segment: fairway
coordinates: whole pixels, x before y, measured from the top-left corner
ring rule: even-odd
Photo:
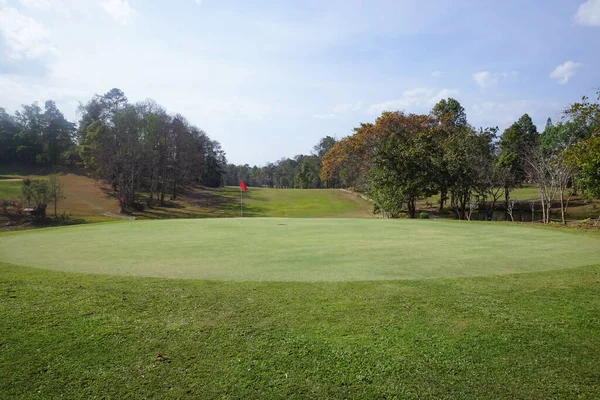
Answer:
[[[65,271],[154,277],[249,281],[350,281],[391,280],[495,275],[571,268],[597,264],[600,259],[600,241],[598,237],[561,231],[501,224],[448,221],[343,219],[300,219],[251,218],[247,219],[213,219],[123,222],[48,229],[0,235],[0,262]]]

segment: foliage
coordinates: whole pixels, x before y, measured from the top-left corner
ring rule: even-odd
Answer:
[[[580,187],[584,190],[584,195],[590,198],[600,198],[600,134],[599,134],[579,143],[568,151],[567,155],[568,159],[571,163],[579,168],[579,178],[578,182]]]
[[[320,140],[318,144],[313,147],[313,154],[309,155],[298,155],[293,158],[282,159],[274,163],[269,163],[263,167],[244,165],[239,165],[229,164],[226,168],[225,184],[231,186],[237,186],[240,180],[243,180],[248,186],[278,188],[300,188],[304,189],[313,188],[321,188],[328,187],[327,183],[322,181],[320,175],[322,168],[322,160],[324,155],[337,143],[333,137],[327,136]]]
[[[375,127],[380,132],[379,136],[383,138],[376,149],[369,175],[369,183],[366,194],[373,199],[377,207],[392,217],[397,217],[397,210],[405,206],[411,218],[415,218],[417,199],[435,193],[435,178],[432,174],[433,167],[432,156],[435,150],[435,141],[430,129],[432,122],[429,117],[397,112],[395,113],[384,113],[377,121]]]
[[[591,102],[587,97],[583,97],[582,101],[574,103],[566,112],[566,115],[576,122],[590,133],[589,137],[583,139],[567,150],[566,159],[574,166],[578,168],[578,184],[584,191],[584,196],[591,197],[600,198],[600,92],[599,90],[596,104]]]
[[[429,219],[430,216],[429,213],[425,212],[420,212],[419,215],[419,219]]]
[[[320,175],[322,180],[327,182],[328,187],[352,187],[362,192],[366,188],[369,171],[373,155],[374,155],[383,131],[374,125],[375,124],[362,124],[358,127],[354,129],[354,134],[339,141],[327,152],[323,158],[323,164]]]
[[[50,185],[47,179],[33,179],[25,178],[22,183],[22,194],[23,198],[26,202],[34,207],[33,215],[37,218],[42,220],[46,218],[46,211],[48,203],[52,200]]]
[[[6,162],[17,162],[31,164],[48,164],[57,165],[65,160],[63,155],[75,147],[75,125],[65,119],[63,115],[54,102],[50,100],[44,103],[44,110],[35,103],[28,105],[23,105],[22,110],[16,112],[14,117],[7,114],[4,109],[0,109],[0,159]]]
[[[164,206],[167,194],[174,200],[186,186],[195,183],[218,188],[223,182],[226,162],[225,155],[219,143],[210,139],[203,131],[192,125],[181,114],[170,115],[160,106],[151,100],[131,105],[121,90],[113,89],[102,96],[95,95],[88,103],[80,106],[81,118],[78,135],[81,146],[81,156],[85,167],[92,171],[95,176],[109,181],[120,198],[124,198],[127,205],[134,205],[138,202],[139,192],[144,191],[148,192],[147,205],[151,206],[155,198]]]
[[[524,154],[538,144],[539,136],[536,127],[528,114],[524,114],[519,120],[506,129],[502,135],[500,142],[500,147],[501,153],[498,163],[504,168],[511,172],[506,177],[504,184],[506,188],[518,186],[523,182],[525,175],[525,167]]]

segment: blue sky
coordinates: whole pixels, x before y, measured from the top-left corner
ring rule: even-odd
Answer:
[[[77,103],[118,86],[132,102],[151,97],[172,112],[179,112],[221,142],[231,163],[259,164],[308,152],[322,136],[345,137],[361,122],[372,122],[383,109],[427,113],[438,99],[452,96],[462,102],[473,125],[506,127],[526,111],[542,129],[548,116],[559,120],[563,107],[600,87],[600,0],[507,0],[337,1],[123,0],[0,0],[0,107],[13,111],[23,104],[53,98],[69,118],[77,119]]]

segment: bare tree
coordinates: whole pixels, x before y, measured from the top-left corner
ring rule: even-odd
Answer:
[[[472,214],[473,212],[478,210],[479,208],[479,202],[476,200],[471,200],[469,203],[469,210],[467,215],[466,216],[467,220],[471,221]]]
[[[57,205],[60,200],[65,199],[64,192],[64,186],[62,182],[58,178],[57,174],[52,174],[49,178],[49,182],[50,198],[54,205],[54,213],[55,219],[57,216]]]
[[[512,222],[514,222],[514,218],[513,213],[514,207],[517,201],[515,200],[517,199],[510,199],[507,208],[507,212],[510,217]]]
[[[550,222],[550,213],[552,202],[556,196],[559,187],[556,166],[559,158],[556,152],[547,152],[537,145],[525,152],[524,159],[527,171],[531,177],[539,192],[542,209],[542,222],[546,224]]]

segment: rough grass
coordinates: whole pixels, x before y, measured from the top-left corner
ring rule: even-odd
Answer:
[[[298,283],[218,282],[73,274],[0,264],[0,390],[3,398],[269,398],[402,398],[599,398],[600,351],[600,266],[558,271],[479,278],[407,281]],[[166,357],[166,361],[156,361],[158,353]]]
[[[0,235],[0,261],[24,265],[79,272],[151,276],[158,277],[268,281],[326,281],[410,279],[505,274],[577,267],[597,264],[600,260],[600,238],[596,235],[553,229],[537,229],[516,224],[431,220],[321,219],[238,218],[124,222],[56,228]]]

